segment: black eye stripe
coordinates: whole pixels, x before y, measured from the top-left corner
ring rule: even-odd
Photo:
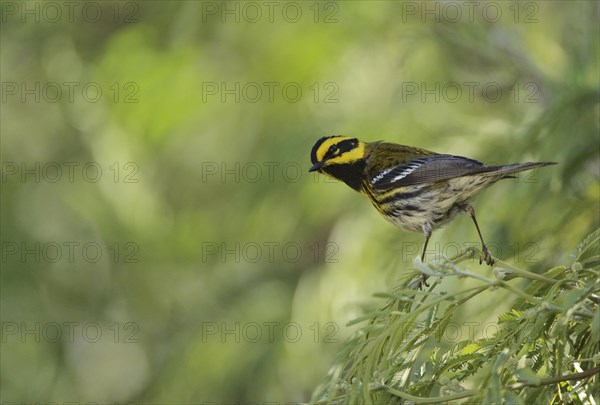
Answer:
[[[338,138],[341,136],[339,135],[335,135],[331,136],[326,136],[319,139],[314,145],[311,151],[311,163],[316,164],[319,160],[317,157],[317,153],[320,149],[323,143],[328,140],[334,138]],[[331,157],[328,156],[329,152],[326,152],[324,157],[320,160],[326,159]]]
[[[334,157],[339,156],[356,148],[359,142],[355,139],[347,139],[332,145],[330,147],[325,154],[324,159],[330,159]]]
[[[360,144],[357,138],[353,138],[351,139],[346,139],[329,146],[329,147],[323,156],[322,160],[327,160],[339,156],[356,148]],[[314,146],[311,152],[311,160],[314,165],[318,160],[317,156],[317,152],[321,147],[323,143],[329,139],[333,138],[337,138],[340,136],[333,136],[331,137],[324,137],[318,140]]]

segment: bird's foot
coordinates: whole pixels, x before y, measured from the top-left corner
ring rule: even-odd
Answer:
[[[418,275],[411,279],[411,280],[407,286],[407,288],[414,290],[424,290],[424,287],[428,287],[431,286],[427,282],[427,280],[429,276],[424,274],[420,274],[422,275]]]
[[[491,255],[486,245],[483,245],[482,252],[479,263],[480,263],[481,265],[484,260],[489,266],[493,266],[495,262],[495,261]]]

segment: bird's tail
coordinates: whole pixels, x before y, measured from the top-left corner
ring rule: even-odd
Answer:
[[[531,170],[535,168],[558,164],[555,162],[527,162],[525,163],[519,163],[507,165],[497,166],[490,166],[486,168],[486,172],[496,175],[502,175],[501,179],[502,178],[514,178],[513,174],[517,174],[521,172]]]

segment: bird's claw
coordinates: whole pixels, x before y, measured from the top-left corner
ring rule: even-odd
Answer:
[[[482,264],[484,260],[486,264],[490,266],[493,266],[495,262],[488,249],[487,246],[483,245],[482,253],[480,257],[479,264]]]
[[[431,286],[427,282],[428,276],[424,274],[419,275],[421,276],[417,276],[412,279],[408,286],[408,288],[416,290],[423,290],[425,286],[426,287],[427,287]]]

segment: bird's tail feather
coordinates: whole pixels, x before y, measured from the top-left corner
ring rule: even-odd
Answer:
[[[521,163],[499,166],[490,166],[486,168],[486,172],[497,175],[500,174],[504,175],[503,178],[513,178],[516,176],[510,176],[513,174],[517,174],[520,172],[531,170],[540,167],[558,164],[555,162],[527,162],[525,163]]]

